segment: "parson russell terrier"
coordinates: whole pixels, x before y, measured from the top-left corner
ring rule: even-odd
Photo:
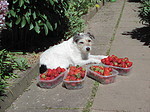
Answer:
[[[100,55],[92,55],[90,54],[91,48],[93,42],[94,36],[92,35],[88,32],[89,33],[79,33],[75,35],[71,38],[70,39],[52,47],[51,47],[41,54],[40,59],[40,73],[41,73],[45,72],[48,68],[53,69],[57,68],[58,67],[66,68],[70,66],[68,65],[75,65],[73,66],[80,65],[80,66],[92,63],[101,63],[101,59],[105,58],[108,56]]]

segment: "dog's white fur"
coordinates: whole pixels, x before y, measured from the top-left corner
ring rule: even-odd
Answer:
[[[50,48],[41,54],[40,59],[40,65],[46,65],[47,68],[53,69],[59,67],[66,68],[70,66],[68,65],[80,65],[80,66],[91,63],[101,63],[101,59],[106,57],[107,56],[99,55],[90,55],[91,48],[92,42],[92,38],[93,38],[91,34],[89,33],[80,33],[76,35],[68,40],[63,42],[60,44],[54,46]]]

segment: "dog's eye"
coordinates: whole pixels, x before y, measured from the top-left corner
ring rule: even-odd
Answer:
[[[84,44],[84,42],[79,42],[80,44]]]
[[[88,42],[91,42],[91,40],[88,40]]]

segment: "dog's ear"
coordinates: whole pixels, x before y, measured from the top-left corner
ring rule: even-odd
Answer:
[[[75,35],[74,33],[73,41],[77,43],[79,40],[80,35],[81,34],[77,33]]]
[[[89,32],[87,32],[88,36],[92,39],[95,39],[94,35],[93,35]]]

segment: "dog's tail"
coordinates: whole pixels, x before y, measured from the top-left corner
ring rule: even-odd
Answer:
[[[42,64],[39,69],[40,73],[41,74],[45,72],[46,70],[47,72],[47,66],[43,64]]]

